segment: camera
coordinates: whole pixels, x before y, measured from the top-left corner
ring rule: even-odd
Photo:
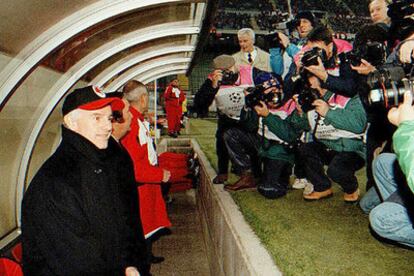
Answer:
[[[379,69],[379,70],[368,75],[367,83],[371,88],[366,99],[369,105],[373,105],[380,104],[386,108],[390,108],[394,106],[397,106],[403,102],[403,96],[405,92],[409,91],[414,95],[414,77],[410,76],[406,76],[403,67],[399,66],[388,67]]]
[[[414,4],[414,0],[395,0],[390,4],[388,6],[388,10],[387,14],[391,19],[391,24],[389,33],[390,33],[392,39],[397,40],[404,40],[411,35],[414,31],[414,20],[413,16],[414,12],[414,8],[412,5]]]
[[[228,70],[223,70],[222,73],[222,79],[219,83],[219,85],[234,85],[238,79],[239,75],[238,74]]]
[[[266,90],[272,87],[277,87],[275,86],[270,86],[270,87],[263,85],[257,85],[254,87],[250,87],[246,89],[248,93],[250,93],[245,96],[245,105],[248,107],[253,108],[258,105],[261,105],[261,101],[265,102],[267,104],[271,103],[275,106],[280,106],[282,102],[282,94],[277,92],[273,92],[265,93]]]
[[[315,47],[311,49],[307,51],[306,51],[301,59],[301,63],[302,63],[304,67],[306,67],[314,65],[318,65],[318,57],[320,57],[323,64],[324,63],[325,63],[327,59],[327,55],[325,51],[325,50],[322,49],[317,47]]]
[[[354,66],[359,66],[361,63],[361,59],[364,59],[374,66],[377,67],[384,65],[385,61],[386,61],[387,53],[385,44],[378,42],[367,42],[359,47],[352,50],[352,51],[345,54],[345,61],[349,63]]]
[[[275,32],[268,34],[264,36],[265,41],[269,49],[272,48],[279,48],[284,49],[284,47],[280,40],[279,34],[278,32]]]
[[[306,87],[298,93],[298,103],[300,104],[301,108],[305,113],[314,109],[315,108],[312,104],[314,101],[321,98],[318,90],[313,88],[307,87]]]

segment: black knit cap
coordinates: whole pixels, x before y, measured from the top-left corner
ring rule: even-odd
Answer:
[[[295,18],[296,24],[297,27],[300,23],[300,19],[306,19],[310,21],[312,26],[315,26],[315,18],[312,12],[308,11],[299,11]]]
[[[124,105],[123,101],[116,97],[107,97],[98,87],[94,86],[87,86],[87,87],[76,89],[72,92],[68,94],[63,103],[62,110],[63,116],[76,109],[90,110],[94,110],[102,108],[110,104],[112,110],[114,111],[123,109]]]

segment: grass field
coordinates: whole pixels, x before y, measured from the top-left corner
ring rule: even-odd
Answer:
[[[358,205],[350,205],[343,202],[342,193],[338,186],[334,184],[334,197],[318,202],[307,202],[302,199],[302,190],[290,190],[285,198],[274,200],[267,200],[255,191],[245,191],[232,193],[233,198],[240,208],[246,219],[273,257],[275,262],[285,275],[414,275],[414,251],[382,243],[373,237],[369,229],[368,217],[359,209]],[[216,121],[212,120],[191,119],[190,130],[190,136],[195,137],[211,162],[216,169],[215,140]],[[365,191],[365,169],[358,171],[361,191]],[[233,183],[237,178],[232,175],[228,183]]]

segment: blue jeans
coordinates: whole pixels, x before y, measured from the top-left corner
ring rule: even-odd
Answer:
[[[381,197],[384,201],[375,207],[369,214],[369,218],[372,229],[380,236],[387,239],[412,247],[414,247],[414,228],[406,207],[400,203],[386,201],[393,195],[399,192],[395,169],[396,155],[394,154],[386,153],[378,156],[373,163],[373,173],[376,184]]]
[[[370,187],[369,189],[361,199],[359,203],[359,205],[362,210],[365,214],[369,214],[371,210],[381,203],[381,200],[375,187]]]

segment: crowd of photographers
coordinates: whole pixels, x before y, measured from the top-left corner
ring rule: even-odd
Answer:
[[[290,175],[294,174],[297,178],[291,187],[303,189],[304,200],[317,201],[333,196],[332,183],[338,183],[342,189],[344,202],[359,203],[361,209],[369,215],[370,224],[375,233],[384,238],[414,248],[414,230],[412,220],[414,185],[413,141],[414,119],[413,97],[414,21],[414,0],[395,0],[389,5],[383,0],[372,0],[369,6],[371,18],[373,23],[360,27],[352,44],[344,40],[334,38],[332,31],[318,22],[310,11],[299,12],[291,24],[296,34],[296,38],[281,32],[271,33],[266,39],[269,53],[254,45],[255,37],[251,29],[240,29],[238,36],[241,50],[232,56],[222,55],[214,59],[214,70],[196,94],[193,107],[201,114],[206,114],[211,103],[215,101],[219,115],[216,137],[216,146],[218,158],[218,173],[213,182],[217,184],[226,184],[230,160],[232,172],[240,176],[236,183],[224,185],[227,191],[255,189],[266,198],[275,199],[288,193]],[[367,174],[366,193],[360,200],[360,188],[355,172],[365,166]]]

